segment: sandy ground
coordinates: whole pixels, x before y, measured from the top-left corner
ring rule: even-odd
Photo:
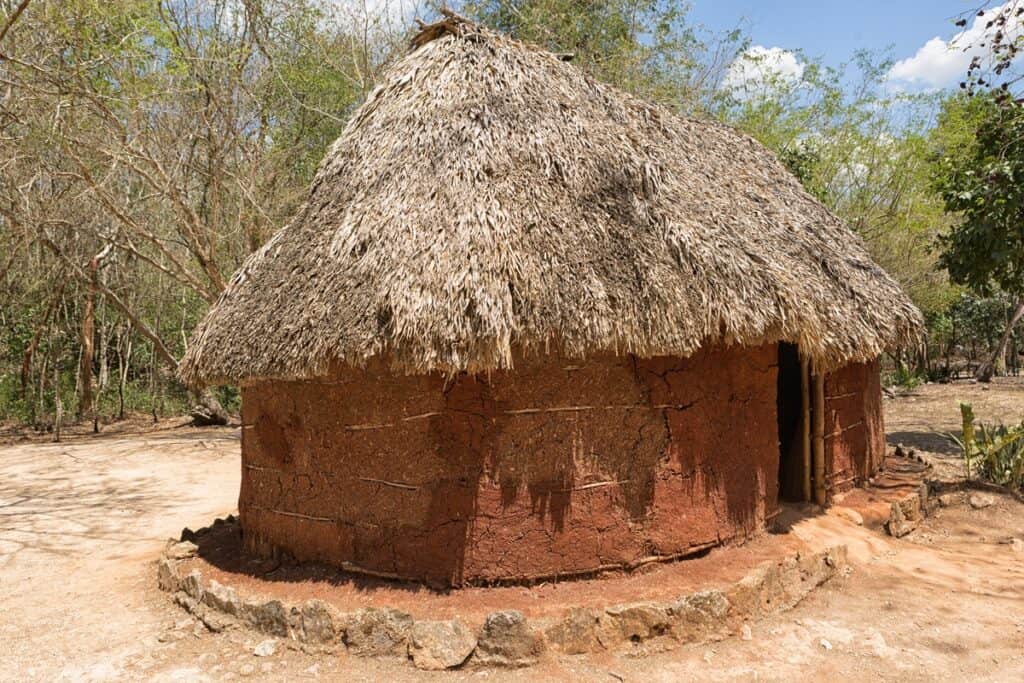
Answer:
[[[429,679],[462,680],[710,681],[1024,680],[1024,554],[1014,552],[1009,540],[1024,537],[1024,506],[1008,497],[981,511],[964,504],[942,509],[909,537],[897,541],[830,515],[798,522],[791,532],[810,545],[848,544],[854,569],[850,576],[817,591],[793,611],[753,624],[750,636],[636,658],[609,655],[561,659],[519,672],[473,671],[426,675],[399,663],[362,660],[342,655],[309,655],[283,645],[271,657],[254,657],[252,648],[264,638],[247,631],[208,634],[155,588],[153,561],[166,537],[177,535],[183,526],[200,526],[233,510],[239,478],[237,430],[173,428],[142,434],[125,431],[99,436],[77,436],[65,443],[23,442],[0,447],[0,680],[376,680],[407,681]],[[976,385],[930,385],[887,403],[890,440],[936,453],[955,466],[949,442],[933,434],[958,428],[957,400],[971,400],[980,419],[1014,421],[1024,418],[1024,383],[1003,381],[984,391]]]

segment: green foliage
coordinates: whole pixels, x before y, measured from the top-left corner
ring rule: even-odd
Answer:
[[[1024,293],[1024,178],[1024,106],[1010,99],[999,99],[989,94],[955,97],[946,102],[940,117],[939,130],[946,132],[935,166],[933,182],[947,209],[962,219],[941,240],[941,265],[947,269],[952,279],[986,295],[998,290],[1019,295]]]
[[[887,386],[896,386],[908,390],[912,390],[918,387],[922,382],[921,376],[909,368],[903,366],[899,366],[891,372],[886,375],[885,382]]]
[[[1024,485],[1024,423],[1014,426],[975,424],[975,416],[971,404],[961,403],[962,438],[949,435],[960,447],[968,476],[973,476],[1003,486],[1019,489]]]

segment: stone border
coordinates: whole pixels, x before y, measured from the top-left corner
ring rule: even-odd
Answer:
[[[457,619],[440,621],[414,619],[410,614],[391,608],[365,608],[344,614],[322,600],[309,600],[299,605],[240,598],[234,589],[212,580],[205,581],[197,568],[182,577],[179,565],[197,554],[198,546],[191,541],[208,530],[185,531],[180,541],[170,540],[157,562],[159,588],[173,594],[174,601],[215,632],[242,627],[301,643],[304,648],[331,652],[342,649],[355,656],[394,658],[409,661],[419,669],[439,670],[463,667],[527,667],[553,652],[572,655],[611,651],[637,654],[666,650],[683,644],[719,640],[742,631],[746,621],[794,607],[813,590],[847,569],[847,546],[836,546],[815,554],[799,554],[760,564],[742,579],[726,587],[687,594],[667,602],[639,602],[599,608],[570,608],[561,618],[529,619],[516,610],[496,611],[487,616],[478,633]],[[231,517],[214,521],[214,526],[236,521]]]

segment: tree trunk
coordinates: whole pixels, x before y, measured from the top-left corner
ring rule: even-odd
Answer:
[[[1024,315],[1024,298],[1017,300],[1015,308],[1003,332],[995,350],[990,359],[980,365],[976,373],[976,380],[983,382],[990,382],[993,374],[1005,374],[1005,358],[1008,344],[1014,328]]]
[[[94,284],[90,283],[87,289],[80,331],[81,339],[81,348],[79,372],[80,378],[80,392],[77,419],[92,418],[94,409],[93,382],[94,348],[95,330],[95,308],[96,288]],[[90,277],[95,280],[99,261],[94,257],[89,263],[88,270]]]

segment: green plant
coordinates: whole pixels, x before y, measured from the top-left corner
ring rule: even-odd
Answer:
[[[888,373],[886,379],[889,386],[897,386],[909,390],[916,388],[922,383],[922,377],[909,368],[904,366],[898,366],[892,372]]]
[[[1016,489],[1022,488],[1024,484],[1024,422],[1015,426],[1006,426],[1001,424],[996,426],[976,425],[972,405],[961,402],[962,438],[950,435],[961,449],[968,477],[975,476],[986,481]]]

